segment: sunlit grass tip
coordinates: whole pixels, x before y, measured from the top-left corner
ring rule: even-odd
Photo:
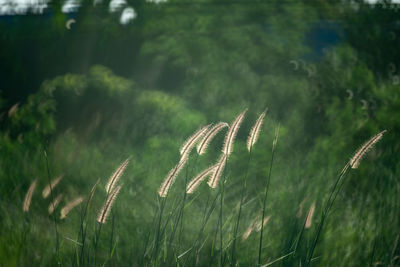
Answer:
[[[69,202],[61,209],[60,215],[60,219],[62,219],[66,218],[66,217],[73,208],[77,206],[83,202],[84,198],[80,196]]]
[[[260,134],[262,123],[263,125],[264,118],[267,112],[267,108],[263,113],[262,112],[254,125],[251,130],[247,141],[247,147],[248,151],[250,151],[252,146],[255,144],[259,136],[259,132]]]
[[[103,224],[105,224],[111,210],[113,204],[122,186],[123,185],[118,185],[120,186],[116,186],[114,190],[109,194],[105,202],[98,215],[97,222]]]
[[[224,154],[229,155],[232,153],[233,149],[233,144],[236,137],[238,131],[244,118],[244,117],[247,110],[246,108],[244,111],[237,116],[230,126],[230,127],[225,137],[224,144],[222,151]]]
[[[124,161],[114,172],[109,179],[107,183],[105,188],[106,188],[107,193],[110,193],[114,188],[120,178],[123,174],[129,163],[130,159],[130,157]]]
[[[28,212],[30,207],[32,197],[36,187],[37,183],[37,179],[35,179],[31,184],[26,194],[23,205],[23,210],[24,212]]]
[[[371,138],[360,147],[360,148],[350,160],[350,164],[351,168],[355,169],[359,166],[360,162],[367,152],[383,137],[383,134],[387,131],[385,130],[382,131]]]
[[[203,180],[213,173],[216,167],[215,165],[212,166],[206,169],[199,174],[194,178],[191,181],[187,186],[186,192],[189,194],[193,193]]]
[[[266,227],[265,226],[269,221],[271,217],[272,216],[267,216],[267,218],[266,216],[262,222],[261,220],[256,224],[255,229],[258,233],[262,228],[262,227]]]
[[[215,188],[217,187],[222,174],[226,163],[227,155],[228,154],[222,154],[218,162],[215,166],[215,169],[209,179],[208,184],[211,188]]]
[[[299,218],[301,217],[303,213],[303,209],[305,204],[308,199],[308,196],[306,196],[299,205],[298,212],[297,211],[296,217]]]
[[[63,177],[63,175],[61,175],[59,176],[50,182],[50,184],[45,187],[42,192],[42,194],[43,198],[47,198],[50,194],[53,189],[57,186],[62,179]]]
[[[63,197],[63,194],[62,193],[58,195],[50,204],[48,208],[48,212],[50,216],[51,215],[57,207],[61,201]]]
[[[242,240],[242,242],[246,240],[250,235],[253,231],[257,223],[256,219],[255,221],[253,221],[245,231],[242,236],[241,242]]]
[[[306,220],[304,228],[305,227],[306,229],[311,227],[312,223],[312,221],[316,205],[315,200],[310,207],[308,211]]]
[[[184,157],[184,160],[180,159],[182,160],[172,169],[170,171],[167,175],[160,187],[158,191],[159,196],[162,197],[166,197],[168,193],[168,192],[176,178],[179,173],[185,164],[187,160],[187,157]]]
[[[191,136],[186,140],[180,149],[181,160],[182,159],[183,159],[189,155],[192,149],[196,144],[203,136],[206,133],[210,126],[210,124],[203,127],[198,130]]]
[[[204,135],[203,139],[199,143],[197,146],[197,151],[199,155],[201,155],[205,153],[209,145],[212,140],[220,131],[226,127],[230,127],[229,126],[226,122],[219,122],[207,131]]]
[[[260,211],[254,220],[245,231],[242,236],[242,241],[245,241],[250,235],[253,231],[259,232],[268,222],[270,220],[271,216],[269,216],[265,217],[263,221],[261,221],[261,213]]]

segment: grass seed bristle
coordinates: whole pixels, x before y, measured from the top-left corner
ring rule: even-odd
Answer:
[[[262,113],[261,113],[259,117],[254,125],[251,130],[247,141],[247,147],[248,151],[250,151],[252,146],[255,144],[259,136],[265,115],[266,115],[267,109]]]
[[[59,176],[50,182],[50,184],[45,187],[42,192],[42,197],[45,199],[49,196],[52,190],[54,190],[54,189],[62,179],[63,177],[63,175],[61,175]]]
[[[350,160],[350,164],[351,168],[355,169],[359,166],[360,162],[367,152],[383,137],[383,134],[387,131],[385,130],[384,130],[379,133],[371,138],[360,147],[360,148]]]
[[[108,193],[112,191],[120,178],[123,174],[129,163],[130,158],[128,158],[116,169],[109,179],[107,183],[105,188]]]
[[[120,186],[116,186],[114,190],[110,193],[106,200],[106,201],[103,206],[99,213],[97,220],[98,223],[105,224],[111,210],[113,204],[122,186],[123,185],[118,185]]]
[[[188,185],[186,191],[187,189],[187,193],[190,194],[194,192],[195,190],[207,176],[211,175],[214,171],[216,167],[215,165],[212,166],[206,169],[199,174],[194,178],[192,180]]]
[[[66,217],[72,209],[82,203],[84,199],[83,197],[78,197],[76,198],[65,205],[61,210],[61,214],[60,219],[62,219],[66,218]]]
[[[35,179],[31,184],[26,194],[23,206],[23,210],[24,212],[28,212],[30,207],[32,197],[36,187],[37,183],[37,179]]]
[[[230,126],[230,127],[225,137],[224,144],[222,151],[224,154],[229,155],[232,153],[233,149],[233,144],[236,137],[238,131],[244,118],[244,117],[247,110],[246,108],[244,111],[237,116]]]
[[[225,122],[219,122],[210,129],[205,133],[203,138],[201,142],[198,144],[197,149],[198,154],[200,155],[204,154],[210,143],[215,136],[224,128],[230,126]]]
[[[222,154],[222,155],[218,162],[215,166],[215,169],[210,178],[208,182],[208,185],[212,188],[216,188],[218,185],[219,181],[224,169],[226,162],[227,156],[226,154]]]
[[[51,215],[57,207],[61,201],[63,197],[63,194],[59,194],[50,204],[48,208],[48,212],[50,216]]]

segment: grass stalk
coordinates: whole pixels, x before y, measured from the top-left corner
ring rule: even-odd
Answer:
[[[163,213],[168,196],[168,194],[166,197],[162,198],[158,196],[156,197],[159,198],[159,203],[161,199],[161,202],[159,208],[159,213],[155,238],[153,258],[153,265],[156,265],[158,253],[159,243],[160,236],[161,230],[161,225]]]
[[[247,178],[249,167],[251,160],[252,151],[252,147],[250,147],[248,160],[246,169],[242,188],[241,193],[241,195],[239,207],[238,214],[234,230],[233,242],[232,246],[231,255],[231,267],[235,265],[236,242],[239,226],[241,215],[242,207],[245,195],[245,193],[247,189]]]
[[[219,223],[220,231],[220,266],[222,267],[224,264],[224,259],[223,254],[224,256],[223,249],[223,214],[224,194],[224,186],[226,179],[226,171],[228,161],[228,157],[226,157],[225,160],[225,166],[223,179],[220,180],[220,211],[219,215],[220,225]]]
[[[273,162],[276,149],[276,146],[278,138],[280,125],[278,123],[278,127],[275,132],[275,137],[273,143],[270,164],[266,184],[264,195],[262,211],[261,225],[260,238],[259,244],[258,259],[257,265],[260,266],[261,262],[262,250],[263,234],[263,230],[265,214],[266,205],[269,188],[271,178]]]
[[[346,173],[351,164],[347,163],[341,172],[332,188],[328,199],[322,212],[320,221],[318,225],[316,234],[315,235],[314,240],[311,247],[306,264],[306,267],[310,265],[313,255],[321,233],[325,220],[339,192],[340,192],[341,186],[340,184]]]
[[[53,206],[53,209],[55,209],[54,202],[54,196],[53,189],[51,183],[51,177],[48,159],[46,148],[44,150],[44,155],[46,163],[46,167],[49,185],[50,185],[50,190],[51,202]],[[59,238],[57,226],[57,222],[55,213],[54,211],[52,215],[54,223],[55,233],[56,244],[55,249],[57,260],[58,262],[59,258]]]

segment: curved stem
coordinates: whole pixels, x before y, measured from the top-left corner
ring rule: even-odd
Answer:
[[[263,233],[263,230],[265,214],[265,210],[267,199],[270,182],[272,171],[272,169],[274,158],[276,147],[277,142],[279,133],[280,126],[278,123],[278,127],[275,132],[275,137],[273,143],[271,157],[269,171],[266,183],[266,186],[264,196],[262,211],[261,225],[260,238],[259,244],[258,261],[258,267],[261,263],[262,249]]]
[[[233,240],[231,255],[231,266],[233,267],[235,264],[235,255],[236,243],[237,235],[239,227],[240,220],[243,202],[244,202],[244,198],[247,187],[247,177],[250,163],[251,159],[252,151],[252,147],[250,147],[249,155],[248,159],[247,166],[245,173],[243,184],[242,188],[240,201],[238,214],[236,223],[234,231],[234,235]]]
[[[321,216],[321,220],[318,226],[316,234],[306,263],[306,267],[308,267],[309,266],[313,256],[315,248],[319,239],[325,220],[328,214],[330,209],[335,201],[337,196],[340,191],[342,184],[341,184],[338,189],[338,186],[347,172],[348,168],[350,167],[349,163],[347,163],[341,172],[332,189],[327,202]]]

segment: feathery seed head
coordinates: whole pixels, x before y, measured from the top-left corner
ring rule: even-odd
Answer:
[[[255,219],[249,226],[244,233],[242,237],[242,242],[246,240],[250,235],[255,228],[256,230],[257,225],[260,219],[261,213],[262,212],[259,212]]]
[[[72,209],[83,202],[84,198],[82,197],[77,197],[77,198],[71,201],[64,206],[61,210],[61,214],[60,219],[62,219],[66,218],[66,217]]]
[[[42,192],[42,194],[43,198],[47,198],[50,194],[53,189],[54,191],[54,189],[58,183],[62,180],[63,176],[64,175],[60,175],[60,176],[50,182],[50,184],[45,187]]]
[[[122,186],[123,185],[118,185],[120,186],[116,186],[114,190],[109,194],[102,208],[99,213],[97,220],[98,224],[99,223],[105,224],[111,210],[113,204]]]
[[[267,111],[267,108],[263,113],[262,112],[254,125],[251,130],[247,141],[247,147],[248,151],[250,151],[252,147],[256,142],[260,133],[262,124]]]
[[[50,204],[48,208],[48,212],[50,216],[51,215],[57,207],[61,201],[63,197],[63,194],[59,194]]]
[[[210,143],[215,136],[224,128],[230,126],[225,122],[219,122],[210,129],[204,134],[203,139],[199,143],[197,146],[197,151],[199,155],[200,155],[204,154]]]
[[[238,131],[244,118],[244,117],[247,110],[246,108],[244,111],[237,116],[230,126],[228,131],[225,137],[224,144],[222,151],[225,154],[229,156],[232,153],[233,149],[233,144],[236,137]]]
[[[383,137],[383,134],[387,131],[385,130],[384,130],[379,133],[371,138],[360,147],[360,148],[350,160],[350,164],[351,168],[355,169],[358,167],[361,160],[368,151]]]
[[[267,224],[271,217],[272,216],[268,216],[262,221],[260,220],[255,227],[255,230],[258,232]]]
[[[297,211],[296,217],[299,218],[302,216],[304,205],[307,200],[308,200],[308,196],[306,196],[302,201],[299,206],[298,213]]]
[[[109,193],[113,190],[113,189],[124,172],[129,163],[130,157],[124,161],[114,172],[109,179],[105,188],[108,194]]]
[[[207,176],[211,175],[214,171],[216,167],[215,165],[212,166],[206,169],[199,174],[194,178],[192,180],[187,186],[187,188],[186,190],[188,194],[190,194],[194,192],[195,190]]]
[[[26,194],[23,206],[23,211],[28,213],[30,205],[32,197],[36,187],[37,183],[37,179],[35,179],[31,184]]]
[[[306,229],[310,228],[312,224],[312,220],[315,209],[315,200],[310,207],[308,211],[306,220],[305,227]]]
[[[210,124],[209,124],[205,126],[196,131],[193,135],[188,138],[180,149],[181,158],[182,157],[188,157],[192,149],[196,144],[203,136],[207,131],[210,126]]]
[[[166,197],[169,190],[176,178],[179,173],[185,164],[187,160],[187,156],[186,158],[181,159],[181,161],[172,169],[170,171],[167,175],[160,187],[158,193],[160,197]]]
[[[215,166],[215,168],[212,173],[208,182],[208,184],[211,188],[215,188],[217,187],[222,174],[225,167],[226,162],[227,158],[227,154],[222,154],[218,162]]]

